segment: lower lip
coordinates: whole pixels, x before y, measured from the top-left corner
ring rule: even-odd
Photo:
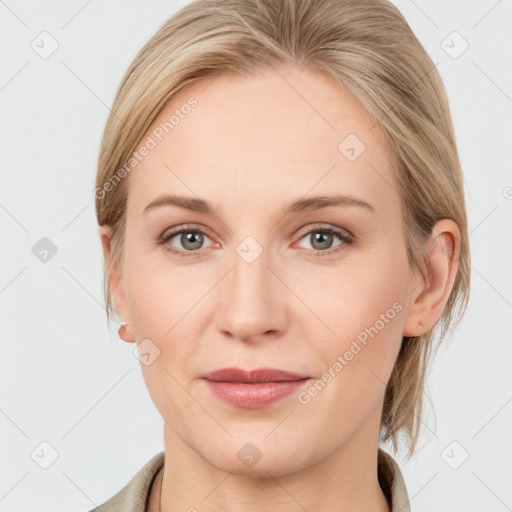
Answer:
[[[298,391],[309,379],[305,379],[294,381],[256,383],[226,382],[212,381],[205,379],[211,390],[221,399],[237,407],[249,409],[253,409],[262,408],[286,397],[293,393]]]

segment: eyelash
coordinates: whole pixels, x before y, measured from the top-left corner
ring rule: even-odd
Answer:
[[[323,251],[313,249],[313,257],[322,257],[343,251],[348,249],[349,246],[354,245],[355,241],[355,237],[349,232],[335,228],[322,226],[315,226],[307,232],[302,235],[299,240],[301,240],[312,233],[319,232],[334,235],[340,239],[342,243],[334,248]],[[164,250],[181,257],[187,258],[196,256],[200,249],[193,251],[184,251],[172,249],[168,242],[174,237],[183,233],[194,233],[208,236],[205,232],[198,228],[185,226],[179,229],[172,231],[159,239],[157,243],[163,246]]]

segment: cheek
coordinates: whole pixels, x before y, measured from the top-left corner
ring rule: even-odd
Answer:
[[[208,302],[208,294],[216,280],[207,266],[195,265],[176,265],[155,252],[151,254],[137,253],[133,251],[126,264],[128,278],[126,288],[135,337],[138,341],[149,339],[156,345],[159,355],[150,366],[141,365],[145,380],[154,400],[164,399],[164,392],[173,397],[181,396],[182,389],[177,381],[188,387],[188,381],[197,374],[197,364],[198,344],[204,337],[205,326],[211,321],[211,312],[204,309]]]
[[[312,402],[330,404],[324,411],[330,410],[343,422],[348,411],[355,422],[361,421],[382,397],[401,345],[403,332],[403,320],[405,309],[404,299],[407,282],[406,261],[403,255],[396,253],[392,256],[375,258],[372,262],[366,262],[329,281],[329,285],[323,287],[324,293],[317,294],[318,300],[314,303],[318,314],[334,332],[330,337],[323,337],[322,343],[315,346],[314,353],[321,356],[323,368],[317,377],[327,384],[318,384],[324,399],[312,398]]]
[[[197,405],[189,396],[182,386],[188,387],[188,375],[195,369],[191,362],[197,352],[197,340],[201,339],[198,317],[201,305],[200,301],[211,286],[207,276],[198,276],[196,271],[188,271],[184,266],[174,269],[170,266],[164,266],[159,260],[156,265],[154,257],[141,255],[138,259],[134,252],[126,267],[130,277],[127,281],[126,291],[129,298],[130,310],[135,335],[138,342],[148,339],[156,346],[157,357],[149,365],[141,364],[141,368],[148,391],[156,407],[177,431],[191,419],[198,415]],[[139,347],[139,357],[143,353]],[[181,433],[186,436],[186,432]]]
[[[339,340],[338,349],[360,334],[363,342],[365,329],[374,326],[386,336],[394,337],[401,332],[401,318],[400,311],[405,308],[405,294],[408,283],[408,265],[404,247],[391,245],[353,254],[327,270],[321,269],[313,276],[313,270],[306,273],[310,276],[306,279],[298,273],[294,276],[291,285],[298,295],[307,298],[307,304],[316,317],[322,320],[328,330],[324,326],[325,339]]]
[[[126,262],[126,291],[134,326],[138,329],[140,336],[149,337],[151,333],[156,339],[164,340],[171,337],[175,331],[190,323],[190,314],[194,315],[194,307],[211,286],[212,277],[203,266],[171,263],[171,257],[166,257],[164,248],[158,248],[146,254],[142,251],[132,251]]]

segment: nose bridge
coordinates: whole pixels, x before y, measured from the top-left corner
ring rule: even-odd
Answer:
[[[283,329],[284,308],[279,299],[279,292],[276,288],[272,273],[267,267],[272,265],[271,261],[271,252],[264,249],[263,245],[258,242],[252,237],[246,237],[235,249],[232,260],[232,269],[226,277],[227,282],[222,288],[221,304],[218,313],[218,328],[226,333],[243,340],[257,337],[268,332]]]

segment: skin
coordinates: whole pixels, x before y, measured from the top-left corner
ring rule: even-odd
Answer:
[[[377,450],[385,386],[393,368],[403,336],[416,336],[431,328],[440,317],[456,276],[460,232],[452,220],[439,220],[427,245],[430,273],[426,280],[409,268],[403,237],[401,205],[386,142],[360,105],[334,81],[319,72],[286,67],[247,77],[228,74],[195,82],[176,95],[147,131],[147,135],[193,95],[199,103],[130,173],[123,267],[113,269],[111,280],[114,301],[128,328],[127,341],[150,339],[160,349],[160,356],[142,369],[147,388],[164,421],[165,472],[162,482],[162,511],[196,510],[257,511],[270,507],[275,511],[317,510],[390,511],[377,479]],[[207,371],[233,366],[245,368],[272,367],[309,375],[312,382],[324,374],[364,328],[373,325],[396,301],[403,307],[308,404],[299,403],[296,393],[263,409],[246,410],[221,402],[199,377]],[[205,234],[194,256],[180,257],[156,243],[162,234],[190,223]],[[356,206],[333,206],[310,212],[283,214],[284,208],[296,198],[336,194],[353,196],[369,203],[375,211]],[[164,192],[208,200],[215,209],[215,215],[190,211],[174,206],[162,206],[143,213],[144,208]],[[357,239],[351,246],[333,235],[331,245],[315,243],[315,230],[326,227],[348,229]],[[355,161],[349,161],[337,148],[347,134],[355,134],[367,147]],[[264,250],[252,264],[239,256],[235,249],[250,234]],[[263,454],[251,468],[241,463],[236,453],[249,441]],[[195,246],[177,234],[167,245],[185,253]],[[110,227],[99,228],[106,260],[110,259]],[[151,509],[158,510],[160,474],[151,493]]]

